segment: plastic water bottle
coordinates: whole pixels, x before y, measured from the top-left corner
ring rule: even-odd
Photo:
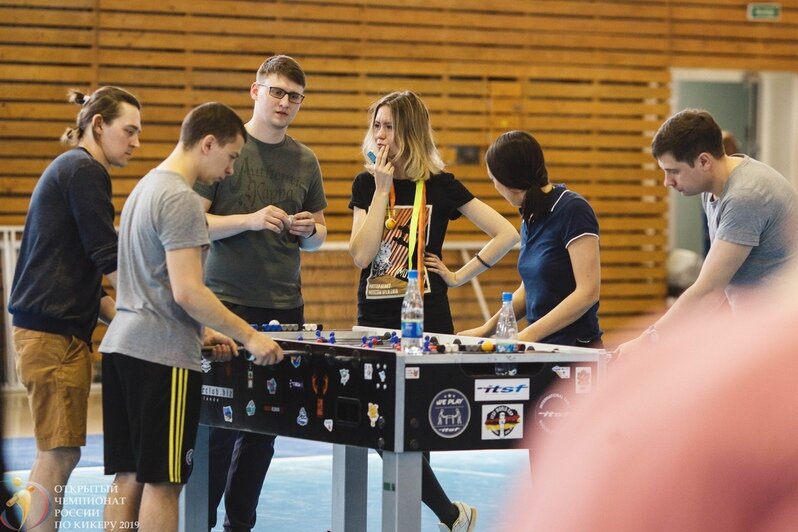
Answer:
[[[518,340],[518,329],[514,311],[512,305],[512,292],[502,292],[502,306],[496,327],[494,338],[497,353],[514,353]],[[510,363],[499,363],[495,364],[495,375],[514,375],[518,372],[516,364]]]
[[[403,300],[401,314],[401,344],[402,352],[406,355],[419,355],[423,354],[423,325],[424,321],[423,312],[423,300],[419,291],[418,274],[417,270],[408,270],[408,281],[405,295]]]

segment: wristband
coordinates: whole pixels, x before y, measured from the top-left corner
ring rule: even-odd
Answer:
[[[487,263],[482,259],[478,253],[476,255],[475,253],[475,258],[484,266],[488,269],[490,269],[492,266]]]

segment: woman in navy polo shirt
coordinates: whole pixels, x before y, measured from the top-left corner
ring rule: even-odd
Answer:
[[[561,184],[552,185],[549,181],[542,148],[533,136],[523,131],[510,131],[500,136],[486,152],[487,171],[498,192],[512,205],[519,208],[523,219],[521,229],[521,248],[518,259],[518,268],[522,282],[513,295],[513,306],[517,318],[525,315],[529,326],[519,331],[518,340],[585,347],[603,347],[598,319],[600,282],[599,233],[598,221],[592,208],[584,198]],[[488,337],[494,333],[499,314],[498,312],[482,326],[459,333],[465,335]]]

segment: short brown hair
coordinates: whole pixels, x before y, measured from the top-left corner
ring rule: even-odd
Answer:
[[[676,161],[686,163],[691,167],[700,153],[707,152],[717,159],[723,158],[724,152],[721,129],[710,114],[706,110],[694,109],[686,109],[670,117],[670,118],[660,126],[652,141],[652,154],[655,160],[670,152]]]
[[[180,141],[185,149],[190,149],[207,135],[213,135],[222,146],[234,141],[240,135],[245,141],[248,135],[243,122],[233,109],[226,105],[218,102],[209,102],[196,107],[186,115],[181,126]]]
[[[280,75],[305,88],[305,76],[304,72],[296,60],[286,55],[275,55],[265,60],[260,67],[256,76],[257,81],[262,82],[267,75],[274,73]]]

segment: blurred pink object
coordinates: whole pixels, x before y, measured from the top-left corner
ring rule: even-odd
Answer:
[[[610,368],[603,390],[574,409],[555,434],[533,433],[532,488],[523,493],[512,507],[517,509],[501,530],[630,532],[653,531],[798,531],[798,283],[793,282],[743,314],[722,317],[696,316],[682,324],[681,334],[654,345],[649,353],[629,354]]]

